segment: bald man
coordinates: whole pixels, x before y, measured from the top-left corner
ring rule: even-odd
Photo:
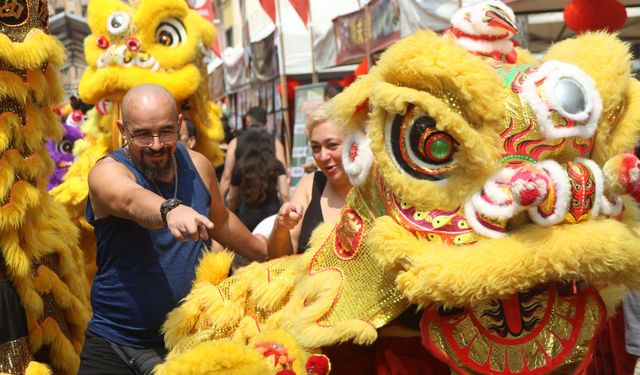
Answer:
[[[160,85],[141,85],[130,90],[122,100],[122,121],[118,123],[119,130],[126,139],[126,145],[98,161],[88,174],[89,193],[86,218],[94,227],[97,243],[97,272],[91,290],[92,317],[89,323],[81,358],[80,374],[119,374],[146,373],[163,360],[166,353],[160,328],[167,315],[189,291],[198,262],[211,237],[242,255],[254,260],[263,260],[266,256],[265,244],[254,238],[238,219],[225,208],[220,196],[213,167],[203,155],[188,149],[177,141],[184,121],[171,94]]]

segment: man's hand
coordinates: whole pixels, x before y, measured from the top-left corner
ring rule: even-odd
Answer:
[[[166,218],[167,227],[173,236],[180,241],[186,241],[190,238],[195,241],[200,238],[205,241],[209,239],[208,231],[213,229],[214,225],[206,216],[200,214],[190,207],[181,204],[167,213]]]
[[[303,209],[301,205],[291,202],[287,202],[282,205],[277,215],[276,220],[276,225],[282,228],[286,228],[287,230],[291,230],[298,224],[301,219],[303,215]]]

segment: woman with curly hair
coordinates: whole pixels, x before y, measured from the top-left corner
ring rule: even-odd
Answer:
[[[238,147],[236,151],[236,164],[233,169],[228,200],[229,209],[237,214],[241,221],[252,231],[262,219],[277,213],[281,204],[289,201],[289,193],[285,168],[280,161],[276,159],[273,139],[266,129],[259,127],[250,127],[243,133],[238,141]]]

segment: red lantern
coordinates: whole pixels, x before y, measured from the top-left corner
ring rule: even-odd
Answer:
[[[573,0],[564,8],[564,19],[567,27],[573,30],[578,34],[588,31],[606,30],[610,32],[614,32],[622,28],[627,18],[626,10],[625,6],[616,0]]]

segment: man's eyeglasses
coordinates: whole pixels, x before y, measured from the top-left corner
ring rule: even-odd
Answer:
[[[168,144],[173,143],[177,141],[179,137],[179,132],[175,131],[162,131],[159,135],[146,134],[142,134],[133,136],[129,135],[132,142],[134,142],[140,146],[148,147],[154,144],[154,138],[158,138],[158,141],[162,144]]]

